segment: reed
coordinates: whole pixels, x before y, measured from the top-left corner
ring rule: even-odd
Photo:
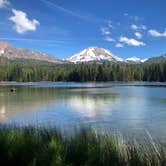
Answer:
[[[150,135],[146,142],[147,143],[142,144],[134,140],[131,142],[127,141],[121,136],[114,136],[107,133],[103,134],[99,133],[94,130],[90,129],[84,129],[76,132],[71,136],[66,136],[56,129],[50,128],[50,129],[27,127],[23,128],[13,127],[0,127],[0,165],[4,165],[31,166],[111,166],[162,166],[166,165],[166,147],[160,143],[156,143]]]

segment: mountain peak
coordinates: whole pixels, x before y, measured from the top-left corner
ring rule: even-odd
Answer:
[[[98,61],[96,62],[104,61],[121,62],[123,62],[123,59],[118,57],[108,50],[106,50],[106,49],[94,46],[90,47],[89,47],[76,54],[75,54],[69,58],[67,60],[71,62],[78,63],[85,62],[89,62]]]
[[[7,47],[11,47],[11,46],[8,42],[4,41],[0,41],[0,50],[7,48]]]
[[[6,49],[11,47],[11,46],[8,42],[4,41],[0,41],[0,55],[3,55],[4,54]]]

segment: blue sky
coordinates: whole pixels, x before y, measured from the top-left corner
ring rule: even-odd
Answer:
[[[147,58],[153,56],[157,56],[166,53],[166,22],[165,18],[166,14],[166,0],[95,0],[41,0],[0,0],[0,40],[6,40],[17,47],[29,48],[51,54],[59,58],[65,58],[87,47],[94,46],[102,47],[108,49],[115,54],[123,58],[134,56],[137,56],[141,58]]]

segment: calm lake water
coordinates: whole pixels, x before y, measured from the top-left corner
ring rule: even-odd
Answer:
[[[57,83],[43,82],[41,83],[0,83],[0,123],[3,124],[34,125],[46,126],[55,126],[63,130],[69,131],[76,127],[91,126],[101,131],[110,131],[114,133],[121,133],[133,136],[140,137],[148,131],[152,136],[157,138],[161,141],[166,141],[166,83],[92,83]],[[11,87],[16,87],[16,92],[10,92]]]

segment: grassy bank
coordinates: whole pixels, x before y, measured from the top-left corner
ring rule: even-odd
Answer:
[[[156,143],[150,138],[148,139],[146,144],[142,145],[133,140],[133,143],[128,143],[121,137],[116,137],[109,134],[99,134],[94,131],[90,130],[83,130],[79,132],[72,137],[66,139],[61,133],[54,129],[48,129],[20,128],[8,128],[0,127],[0,165],[8,165],[37,166],[62,166],[60,165],[69,166],[110,166],[148,166],[155,166],[166,165],[166,147]]]

